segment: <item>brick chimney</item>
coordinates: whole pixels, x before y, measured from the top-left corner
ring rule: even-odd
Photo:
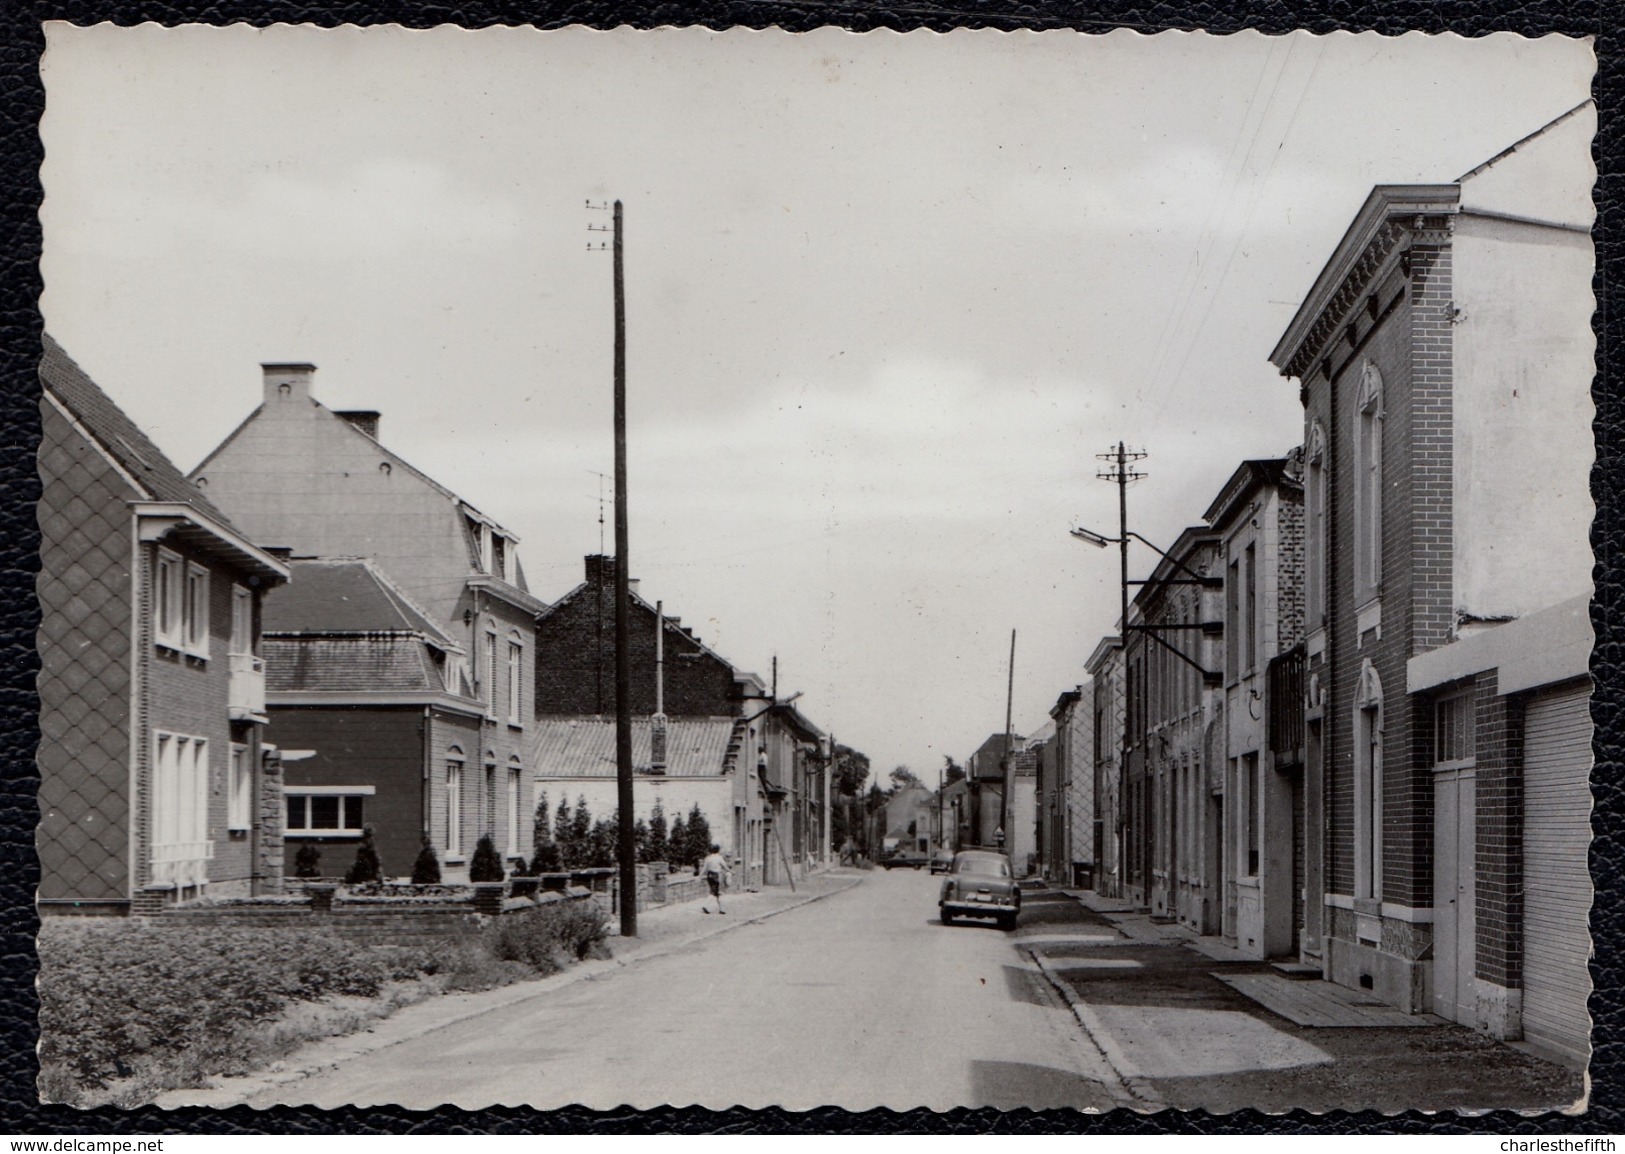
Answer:
[[[317,367],[313,364],[301,362],[273,362],[262,364],[264,384],[264,401],[267,405],[311,398],[312,380]]]
[[[376,440],[378,437],[381,414],[377,411],[365,410],[348,410],[344,411],[336,411],[335,415],[341,418],[361,432]]]

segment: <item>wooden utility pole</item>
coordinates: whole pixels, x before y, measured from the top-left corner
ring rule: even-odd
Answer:
[[[625,298],[623,264],[623,214],[621,201],[615,200],[613,207],[615,518],[615,633],[616,737],[619,846],[620,927],[623,938],[637,936],[636,852],[634,832],[634,788],[630,704],[629,607],[629,561],[627,499]]]
[[[1012,629],[1008,669],[1006,722],[1004,736],[1003,796],[1000,800],[1000,828],[1005,834],[1004,848],[1010,845],[1013,838],[1011,823],[1011,797],[1013,790],[1012,739],[1013,713],[1013,671],[1016,641],[1016,630]]]

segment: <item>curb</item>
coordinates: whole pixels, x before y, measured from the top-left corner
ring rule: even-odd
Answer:
[[[261,1092],[307,1079],[352,1061],[494,1012],[507,1010],[577,982],[610,976],[620,969],[665,956],[741,927],[754,924],[850,890],[866,880],[866,875],[850,879],[846,884],[737,921],[725,922],[701,934],[656,946],[628,957],[578,963],[561,973],[499,988],[491,993],[513,991],[512,997],[493,997],[490,1004],[469,1008],[465,1013],[428,1023],[389,1038],[371,1037],[371,1044],[363,1043],[371,1031],[343,1036],[360,1044],[358,1049],[296,1069],[273,1072],[260,1071],[243,1077],[244,1086],[232,1088],[229,1095],[216,1100],[210,1094],[228,1087],[200,1087],[167,1091],[152,1102],[161,1109],[196,1107],[215,1109],[244,1104]],[[432,1004],[434,995],[416,1005]],[[329,1040],[312,1038],[309,1045]]]
[[[1033,961],[1051,987],[1066,1003],[1086,1036],[1094,1045],[1112,1070],[1129,1101],[1130,1108],[1155,1109],[1166,1105],[1156,1093],[1149,1080],[1122,1048],[1100,1020],[1091,1006],[1063,981],[1035,947],[1020,947]]]

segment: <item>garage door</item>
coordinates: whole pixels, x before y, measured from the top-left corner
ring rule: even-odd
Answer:
[[[1589,1019],[1585,1004],[1591,988],[1587,964],[1591,951],[1587,920],[1593,892],[1587,864],[1590,830],[1591,795],[1589,789],[1592,729],[1588,711],[1589,687],[1532,698],[1526,713],[1524,859],[1525,878],[1524,1037],[1580,1059],[1589,1054]]]

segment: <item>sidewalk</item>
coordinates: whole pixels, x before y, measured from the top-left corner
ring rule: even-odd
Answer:
[[[836,867],[797,881],[795,893],[787,885],[770,887],[756,893],[725,894],[726,915],[704,914],[698,901],[639,911],[637,939],[618,937],[618,920],[611,920],[610,959],[577,963],[558,974],[475,993],[444,994],[407,1006],[388,1017],[374,1021],[360,1032],[312,1041],[286,1060],[246,1076],[214,1078],[213,1086],[169,1091],[154,1100],[160,1108],[195,1106],[218,1108],[241,1104],[257,1096],[367,1054],[420,1037],[471,1018],[518,1007],[534,999],[550,996],[577,982],[609,979],[624,967],[675,953],[707,939],[851,889],[868,877],[865,871]]]
[[[1370,1005],[1370,998],[1318,980],[1295,981],[1219,942],[1087,891],[1051,888],[1051,896],[1023,915],[1016,941],[1067,1003],[1083,1032],[1101,1052],[1127,1092],[1143,1109],[1169,1108],[1223,1112],[1249,1107],[1272,1112],[1303,1109],[1470,1111],[1506,1109],[1536,1112],[1571,1110],[1585,1095],[1584,1076],[1468,1029],[1425,1015],[1400,1021],[1397,1010]]]

